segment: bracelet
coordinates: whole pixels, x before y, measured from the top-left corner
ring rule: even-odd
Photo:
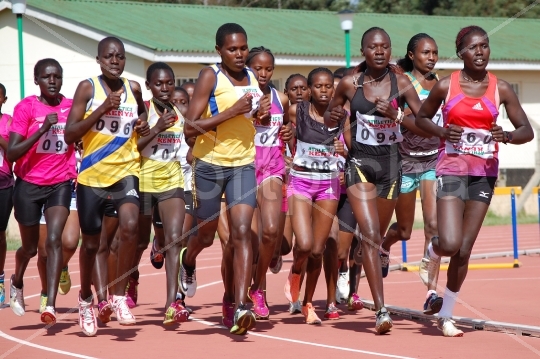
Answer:
[[[395,121],[397,124],[401,124],[403,121],[404,117],[404,113],[401,108],[402,107],[398,107],[398,113],[396,118]]]

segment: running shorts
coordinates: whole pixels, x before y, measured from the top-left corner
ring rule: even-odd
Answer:
[[[496,177],[474,176],[464,176],[442,175],[437,177],[437,201],[441,200],[445,200],[445,197],[449,197],[458,198],[465,202],[469,200],[482,202],[489,205],[493,195],[495,184],[497,179]]]
[[[356,226],[356,220],[353,213],[347,194],[341,194],[338,205],[337,214],[338,221],[339,225],[339,231],[350,233],[354,233]]]
[[[402,174],[400,193],[411,193],[419,187],[421,181],[435,181],[436,179],[435,169],[430,169],[420,173],[416,173]]]
[[[13,185],[4,189],[0,189],[0,232],[5,232],[7,228],[10,216],[13,206]]]

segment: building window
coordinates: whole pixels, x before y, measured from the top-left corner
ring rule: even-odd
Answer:
[[[176,81],[176,86],[181,86],[185,83],[187,82],[191,82],[195,83],[197,80],[197,78],[190,78],[182,77],[178,78],[177,76]]]
[[[512,87],[517,96],[518,100],[520,100],[520,87],[519,83],[510,83],[510,84]],[[509,118],[504,105],[501,105],[499,111],[500,115],[502,119],[508,120]]]

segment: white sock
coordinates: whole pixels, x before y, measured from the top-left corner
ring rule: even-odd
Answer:
[[[428,290],[426,297],[426,299],[430,297],[432,293],[433,294],[437,294],[435,290]]]
[[[428,253],[430,257],[430,258],[435,259],[435,260],[439,258],[439,256],[434,252],[433,247],[431,241],[428,246]]]
[[[438,315],[441,318],[451,318],[453,314],[454,307],[456,303],[459,292],[453,292],[447,288],[446,287],[443,299],[443,304],[441,309]]]

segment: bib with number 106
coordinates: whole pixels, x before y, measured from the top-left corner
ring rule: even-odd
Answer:
[[[259,87],[257,86],[236,86],[234,87],[238,97],[238,99],[242,98],[245,94],[250,93],[252,94],[252,110],[250,113],[246,113],[243,115],[247,118],[252,118],[252,112],[254,112],[258,107],[259,102],[263,94]]]
[[[296,153],[293,162],[296,165],[311,170],[339,171],[343,169],[343,163],[339,161],[339,156],[335,153],[335,149],[333,145],[329,146],[325,145],[306,143],[298,140]]]
[[[283,124],[283,114],[273,115],[271,117],[270,123],[267,127],[257,123],[254,125],[256,130],[255,141],[255,145],[259,147],[273,147],[280,146],[279,133],[280,129]]]
[[[43,135],[39,139],[36,151],[37,153],[46,154],[65,154],[68,150],[68,146],[64,140],[65,124],[55,124]]]
[[[356,137],[356,141],[363,144],[372,146],[385,145],[389,145],[403,141],[403,137],[400,131],[400,126],[394,120],[384,117],[360,114],[357,110],[356,114],[357,124]]]
[[[465,154],[473,155],[484,159],[493,158],[494,153],[497,151],[497,144],[493,139],[490,131],[485,129],[474,129],[466,127],[463,127],[464,132],[462,133],[460,141],[456,143],[452,143],[448,141],[445,142],[445,150],[447,154],[456,154],[460,155]]]

